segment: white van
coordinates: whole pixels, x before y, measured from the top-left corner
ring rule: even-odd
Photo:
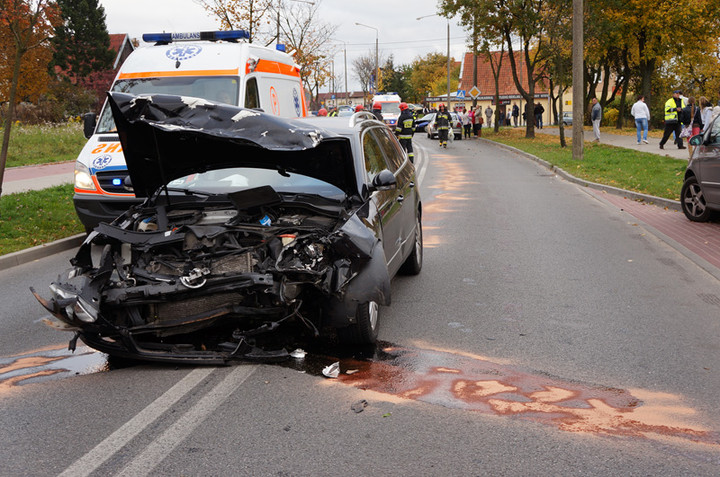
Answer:
[[[394,129],[401,111],[400,111],[399,106],[401,102],[400,96],[396,93],[377,93],[373,98],[372,105],[379,103],[381,107],[381,112],[383,117],[383,121]]]
[[[135,94],[154,93],[188,96],[250,108],[258,108],[268,113],[287,118],[304,117],[308,114],[299,68],[291,56],[282,51],[237,41],[248,37],[247,32],[237,30],[212,32],[144,34],[142,39],[155,45],[134,50],[121,67],[111,87],[112,91]],[[106,102],[98,120],[92,115],[86,115],[85,132],[88,141],[78,157],[75,170],[74,203],[76,211],[86,230],[90,231],[101,221],[109,222],[140,200],[133,194],[122,150],[109,106]]]

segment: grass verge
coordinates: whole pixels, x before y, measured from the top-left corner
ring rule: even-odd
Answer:
[[[3,196],[0,200],[0,255],[6,254],[50,242],[84,232],[83,227],[76,215],[73,204],[73,184],[67,184],[42,190],[19,193]]]
[[[37,125],[14,125],[11,129],[8,157],[6,167],[69,161],[75,160],[84,145],[87,141],[82,133],[82,123],[74,123]]]
[[[561,148],[559,136],[536,134],[535,139],[525,139],[525,129],[501,129],[496,135],[492,130],[483,132],[484,138],[511,146],[536,156],[580,179],[641,193],[678,201],[687,161],[675,159],[655,154],[601,144],[586,142],[584,149],[584,159],[580,161],[572,160],[572,139],[567,137],[567,147]]]

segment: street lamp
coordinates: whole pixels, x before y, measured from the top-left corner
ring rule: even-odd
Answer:
[[[450,111],[450,51],[450,31],[449,18],[447,18],[447,79],[447,107]],[[424,18],[435,16],[441,16],[436,13],[435,14],[431,14],[423,16],[417,17],[416,20],[420,20]]]
[[[333,41],[337,41],[343,43],[344,47],[344,71],[345,93],[345,98],[346,100],[345,105],[349,104],[349,97],[347,81],[347,42],[337,39],[332,39]]]
[[[371,26],[356,22],[355,25],[360,26],[366,27],[372,29],[376,31],[375,54],[375,93],[377,93],[377,86],[379,79],[378,51],[378,37],[379,29]]]

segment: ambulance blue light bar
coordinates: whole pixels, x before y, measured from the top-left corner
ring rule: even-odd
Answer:
[[[183,41],[195,41],[200,40],[217,41],[219,40],[234,41],[241,39],[249,39],[249,35],[247,31],[243,30],[230,30],[228,31],[215,31],[193,32],[159,33],[145,33],[142,37],[145,42],[167,43]]]

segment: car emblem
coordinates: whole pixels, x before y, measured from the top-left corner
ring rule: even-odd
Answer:
[[[95,158],[92,163],[92,167],[97,170],[103,169],[109,165],[112,159],[112,156],[108,155],[103,155]]]
[[[203,49],[199,46],[192,45],[190,46],[176,46],[171,48],[166,51],[166,56],[172,60],[181,61],[187,60],[193,57],[198,55]]]

